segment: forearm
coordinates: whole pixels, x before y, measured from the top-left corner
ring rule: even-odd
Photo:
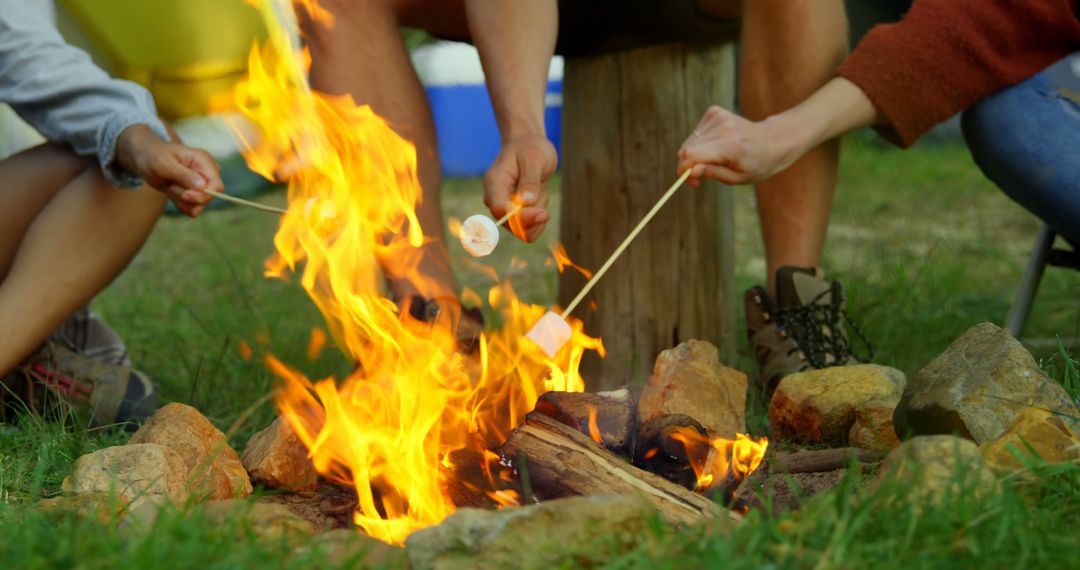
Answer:
[[[854,130],[880,123],[883,117],[863,91],[853,83],[837,76],[803,102],[788,110],[768,118],[765,122],[773,131],[776,140],[783,141],[793,160],[824,142]]]
[[[549,63],[554,52],[558,25],[557,3],[553,0],[466,0],[469,25],[475,44],[479,50],[495,112],[504,141],[528,135],[544,134],[544,101]]]

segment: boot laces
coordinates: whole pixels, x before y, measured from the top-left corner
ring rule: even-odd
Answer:
[[[796,346],[787,352],[789,356],[801,349],[809,364],[817,369],[845,364],[854,356],[860,362],[870,362],[874,355],[874,348],[858,325],[851,319],[843,305],[843,294],[839,283],[833,282],[829,289],[819,294],[806,304],[779,308],[777,317],[783,328],[787,330]],[[848,324],[866,349],[866,355],[854,355],[851,344],[843,329]],[[828,294],[832,295],[830,304],[821,302]]]

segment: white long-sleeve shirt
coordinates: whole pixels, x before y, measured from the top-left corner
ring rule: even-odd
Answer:
[[[116,163],[116,145],[120,134],[131,125],[144,124],[165,140],[169,140],[169,133],[158,117],[152,97],[146,89],[132,82],[113,79],[93,63],[85,52],[66,43],[47,16],[33,0],[0,0],[0,100],[10,105],[12,109],[50,141],[69,144],[79,156],[97,156],[104,173],[113,185],[129,187],[142,185],[142,181]]]

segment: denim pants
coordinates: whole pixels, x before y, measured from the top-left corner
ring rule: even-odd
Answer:
[[[965,138],[975,160],[986,176],[1015,201],[1043,220],[1075,246],[1080,246],[1080,51],[1060,61],[1022,82],[987,97],[964,112],[962,123]]]

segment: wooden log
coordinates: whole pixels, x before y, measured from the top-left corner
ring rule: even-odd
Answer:
[[[634,467],[575,429],[542,414],[530,413],[526,419],[526,423],[516,430],[500,450],[504,458],[517,465],[521,456],[525,458],[531,488],[538,498],[547,499],[587,495],[618,495],[642,497],[657,509],[663,519],[673,524],[687,524],[717,517],[734,521],[742,520],[740,516],[719,506],[707,498],[687,490],[658,476]]]
[[[845,468],[854,460],[863,465],[869,465],[879,463],[886,456],[885,452],[855,448],[836,448],[832,449],[811,450],[785,454],[776,454],[767,460],[767,470],[771,472],[798,473],[811,473],[831,471]]]
[[[613,392],[601,393],[579,392],[548,392],[540,396],[535,406],[535,411],[546,415],[580,431],[615,453],[631,456],[636,438],[637,426],[636,413],[629,390],[623,389]]]
[[[692,490],[696,486],[697,477],[690,460],[691,455],[704,459],[708,456],[709,448],[688,450],[683,440],[673,437],[676,432],[685,429],[691,429],[704,436],[707,432],[703,426],[693,418],[683,414],[664,414],[643,422],[634,459],[634,464],[650,472],[661,476],[685,488]]]
[[[676,178],[676,152],[710,104],[732,106],[734,90],[734,45],[697,46],[671,44],[617,53],[567,59],[564,77],[561,225],[560,237],[574,261],[595,271]],[[687,187],[677,193],[597,286],[575,315],[585,320],[585,331],[603,337],[609,355],[603,360],[589,353],[581,365],[590,391],[606,390],[628,383],[638,393],[659,352],[692,338],[707,340],[719,347],[722,361],[729,361],[735,349],[735,305],[733,269],[733,193],[708,182],[698,189]],[[565,306],[587,281],[574,271],[566,271],[560,279],[560,302]],[[598,310],[587,310],[593,300]]]

